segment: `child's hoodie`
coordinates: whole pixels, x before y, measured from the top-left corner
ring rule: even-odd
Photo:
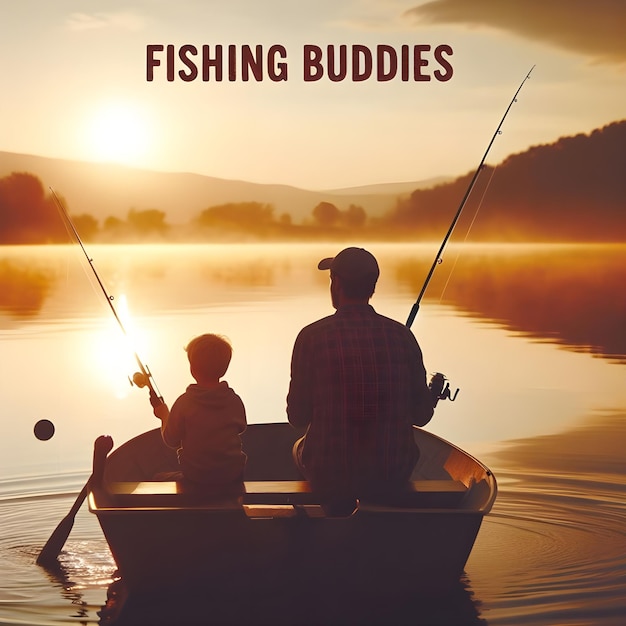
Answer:
[[[240,436],[245,430],[247,425],[245,409],[241,398],[231,389],[226,381],[221,381],[216,388],[207,388],[194,383],[189,385],[186,390],[173,404],[163,436],[164,440],[169,447],[178,448],[180,465],[185,478],[195,482],[216,485],[223,485],[242,480],[246,460]]]

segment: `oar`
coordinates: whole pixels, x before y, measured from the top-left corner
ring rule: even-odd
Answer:
[[[90,491],[92,485],[102,481],[106,457],[113,446],[112,438],[108,436],[101,436],[96,439],[94,446],[93,467],[91,476],[83,487],[67,515],[60,522],[42,549],[37,559],[36,563],[44,566],[53,564],[56,560],[66,541],[73,527],[76,515]]]

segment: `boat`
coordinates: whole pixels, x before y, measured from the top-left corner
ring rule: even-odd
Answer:
[[[219,590],[225,594],[249,589],[305,589],[316,596],[341,590],[342,595],[370,593],[374,590],[393,589],[395,593],[444,593],[459,582],[485,515],[490,512],[498,491],[495,477],[485,465],[461,449],[422,428],[414,427],[414,436],[421,453],[407,489],[385,502],[359,501],[354,512],[340,516],[327,515],[293,464],[291,453],[293,442],[303,433],[286,423],[250,424],[242,437],[247,459],[244,494],[221,499],[185,488],[181,482],[152,480],[154,476],[177,468],[176,452],[163,444],[159,428],[140,434],[109,453],[103,465],[96,472],[96,453],[88,501],[89,509],[97,518],[128,593],[152,593],[175,587]]]

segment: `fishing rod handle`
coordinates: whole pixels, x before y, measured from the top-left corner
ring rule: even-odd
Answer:
[[[406,325],[409,329],[411,327],[416,317],[418,312],[419,312],[420,304],[419,302],[415,302],[412,307],[407,320]]]

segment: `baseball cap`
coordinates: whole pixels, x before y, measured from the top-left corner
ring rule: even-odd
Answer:
[[[340,252],[334,257],[323,258],[318,264],[318,269],[323,270],[330,270],[334,273],[347,280],[354,281],[371,280],[375,283],[379,276],[379,267],[375,257],[369,252],[362,248],[352,247],[348,247]]]

